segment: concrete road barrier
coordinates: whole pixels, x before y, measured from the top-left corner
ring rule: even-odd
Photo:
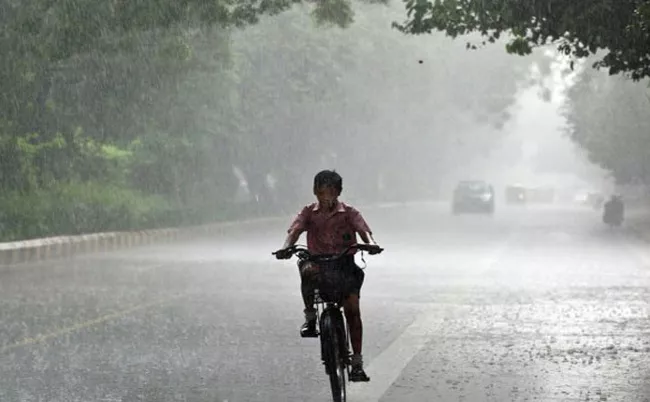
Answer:
[[[121,250],[141,246],[169,243],[181,240],[219,233],[228,227],[268,221],[287,219],[286,217],[275,217],[241,221],[225,222],[198,226],[127,232],[113,232],[99,233],[71,236],[62,236],[4,243],[0,243],[0,265],[10,265],[54,259],[71,258],[78,255],[99,252],[105,252]]]

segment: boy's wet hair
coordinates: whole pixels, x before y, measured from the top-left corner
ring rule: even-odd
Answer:
[[[342,178],[336,171],[332,170],[324,170],[317,173],[314,178],[314,185],[313,189],[315,193],[319,188],[324,187],[331,187],[338,191],[339,195],[342,191]]]

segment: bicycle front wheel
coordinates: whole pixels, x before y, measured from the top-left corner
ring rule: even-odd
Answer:
[[[326,367],[326,371],[329,376],[333,400],[335,402],[346,402],[346,374],[345,363],[340,353],[341,349],[339,342],[342,342],[337,331],[336,318],[331,314],[323,314],[321,317],[321,339],[324,363]]]

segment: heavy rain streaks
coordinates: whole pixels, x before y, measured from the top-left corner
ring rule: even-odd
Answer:
[[[343,176],[342,200],[362,211],[384,253],[357,259],[366,273],[360,304],[363,320],[363,360],[371,383],[349,383],[348,401],[649,401],[650,213],[648,206],[649,61],[647,45],[650,9],[642,2],[544,7],[465,1],[460,9],[455,2],[324,1],[312,4],[273,0],[256,4],[208,2],[204,0],[117,2],[0,2],[0,402],[142,401],[245,402],[332,400],[317,339],[301,338],[298,331],[304,319],[296,261],[278,261],[270,255],[280,247],[295,214],[314,200],[312,176],[321,169],[335,169]],[[622,195],[626,209],[622,226],[604,224],[602,213],[611,194]]]

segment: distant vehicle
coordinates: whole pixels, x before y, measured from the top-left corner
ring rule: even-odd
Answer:
[[[505,190],[505,196],[507,204],[527,204],[527,191],[525,187],[521,185],[508,185]]]
[[[620,196],[613,195],[604,205],[602,218],[603,222],[611,227],[617,226],[621,226],[624,220],[624,211],[625,209],[624,204]]]
[[[455,214],[470,212],[493,214],[495,209],[495,196],[493,187],[488,182],[477,180],[465,180],[458,183],[453,193],[452,212]]]
[[[586,205],[588,204],[589,200],[589,193],[586,191],[578,191],[574,196],[574,202],[579,204]]]
[[[528,203],[547,204],[554,203],[556,198],[555,189],[551,187],[534,187],[526,190],[526,200]]]
[[[587,202],[593,209],[598,210],[602,207],[605,202],[605,198],[603,194],[595,192],[590,192],[587,196]]]

